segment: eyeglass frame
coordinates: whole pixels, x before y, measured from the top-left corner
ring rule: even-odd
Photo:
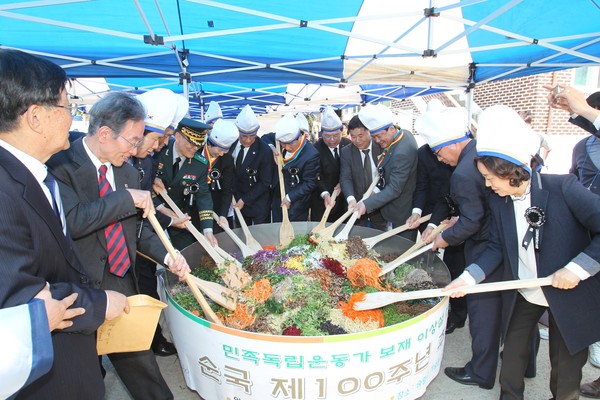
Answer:
[[[134,143],[127,139],[123,136],[120,134],[117,136],[119,137],[126,141],[132,148],[136,148],[140,147],[143,142],[144,138],[143,138],[138,141]]]
[[[64,109],[68,110],[72,118],[73,118],[76,116],[79,109],[79,104],[77,103],[71,103],[67,106],[61,105],[53,105],[53,107],[63,108]]]

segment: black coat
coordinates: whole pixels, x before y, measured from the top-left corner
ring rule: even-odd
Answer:
[[[241,166],[235,166],[234,195],[236,201],[240,199],[244,200],[244,206],[241,211],[244,216],[248,218],[264,217],[267,221],[270,214],[270,209],[271,191],[275,169],[275,164],[271,147],[258,137],[249,148]],[[230,147],[234,149],[239,145],[237,141]]]
[[[563,290],[548,286],[542,288],[554,318],[571,354],[587,348],[590,344],[600,340],[600,267],[600,197],[587,190],[571,175],[562,175],[534,174],[531,186],[531,205],[540,207],[546,215],[546,221],[540,229],[539,250],[536,254],[537,268],[537,276],[542,277],[549,276],[573,261],[593,276],[581,282],[573,289]],[[492,193],[490,197],[490,206],[492,217],[489,242],[482,255],[468,269],[474,277],[481,271],[488,277],[497,267],[501,272],[504,280],[518,279],[518,249],[522,240],[517,235],[513,203],[510,197],[501,197]],[[517,297],[517,291],[503,291],[502,321],[506,331]]]
[[[104,321],[107,299],[104,291],[90,288],[91,280],[63,233],[62,228],[40,185],[22,163],[5,149],[0,147],[0,181],[2,188],[0,195],[0,271],[2,278],[0,289],[0,307],[5,308],[27,303],[49,282],[53,298],[61,299],[74,292],[79,294],[73,307],[84,307],[87,313],[73,319],[73,327],[53,332],[52,337],[54,361],[51,371],[20,392],[20,397],[38,399],[58,398],[65,399],[83,398],[101,400],[104,396],[104,385],[100,371],[96,351],[95,331]]]
[[[321,137],[314,146],[319,153],[320,167],[317,189],[313,193],[311,203],[311,219],[314,221],[320,221],[325,209],[324,202],[320,195],[326,191],[331,195],[335,187],[340,181],[340,168],[341,150],[352,142],[346,138],[342,138],[339,147],[339,159],[336,161],[331,151]],[[336,199],[336,203],[329,216],[328,221],[332,222],[338,219],[347,209],[347,204],[344,196],[340,196]]]

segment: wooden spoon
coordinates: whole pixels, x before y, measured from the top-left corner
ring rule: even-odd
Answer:
[[[408,224],[404,224],[404,225],[394,228],[390,230],[369,238],[363,239],[363,241],[368,248],[373,248],[377,244],[383,240],[402,232],[409,228]],[[429,215],[422,217],[418,220],[419,224],[428,221],[431,217],[431,213]]]
[[[379,308],[396,302],[419,299],[449,296],[453,293],[460,292],[467,294],[492,292],[493,291],[509,290],[540,287],[543,286],[548,286],[552,284],[552,277],[547,277],[543,278],[537,278],[478,284],[471,286],[462,287],[454,290],[445,291],[441,288],[406,292],[378,292],[368,293],[363,301],[354,303],[354,309],[359,311]]]
[[[226,253],[225,257],[218,253],[217,249],[213,246],[203,234],[199,232],[195,226],[189,221],[184,224],[188,230],[202,246],[212,259],[219,265],[225,265],[225,271],[221,277],[224,280],[225,284],[231,288],[240,289],[247,285],[251,280],[251,276],[241,269],[241,263]],[[180,218],[184,216],[184,215],[180,209],[165,191],[161,190],[156,192],[164,199],[171,209]]]
[[[354,211],[352,215],[342,231],[337,235],[333,238],[337,241],[343,240],[347,240],[349,233],[359,216],[358,211]],[[362,197],[361,201],[368,198],[372,193],[378,182],[381,176],[377,175]]]
[[[257,252],[263,249],[262,245],[253,237],[251,233],[239,208],[235,207],[236,201],[234,197],[232,197],[232,205],[242,230],[244,233],[246,240],[246,245],[255,252]]]
[[[311,231],[311,233],[317,233],[325,228],[327,220],[331,211],[333,207],[332,205],[328,205],[325,209],[324,213],[318,225],[314,227]],[[331,199],[330,204],[333,203],[341,191],[341,190],[338,186],[333,192],[331,196]]]
[[[192,293],[203,311],[207,319],[212,322],[223,325],[222,321],[218,317],[214,312],[196,285],[194,281],[190,278],[191,274],[187,273],[185,275],[185,280]],[[160,224],[153,213],[149,213],[148,218],[159,238],[167,250],[171,258],[175,259],[177,255],[177,252],[170,242]]]
[[[254,255],[256,252],[249,248],[227,225],[220,225],[219,223],[220,219],[218,215],[213,211],[213,218],[225,232],[240,249],[244,258]]]
[[[283,203],[286,195],[285,191],[284,180],[282,169],[283,159],[280,148],[280,144],[278,140],[276,140],[276,148],[279,155],[278,160],[278,172],[280,191],[281,198],[282,220],[280,228],[280,241],[279,246],[284,247],[288,245],[293,240],[295,235],[293,227],[289,219],[287,207]]]
[[[394,260],[386,264],[382,267],[382,271],[378,274],[381,276],[391,271],[406,261],[411,259],[410,255],[429,243],[425,242],[427,241],[419,240],[412,246],[406,251]],[[434,237],[438,233],[444,230],[446,223],[441,223],[439,226],[432,230],[430,236]],[[427,250],[424,250],[414,256],[422,253]],[[398,262],[399,260],[405,260],[399,263]],[[431,249],[431,246],[428,246],[428,249]]]
[[[326,241],[332,239],[333,235],[338,227],[353,213],[353,209],[348,209],[342,216],[325,228],[316,234],[312,234],[309,238],[311,242],[316,243],[323,241]]]

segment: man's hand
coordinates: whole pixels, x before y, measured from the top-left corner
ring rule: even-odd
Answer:
[[[336,202],[335,200],[332,200],[332,198],[330,194],[328,193],[326,193],[323,198],[325,207],[329,207],[333,208],[335,206]]]
[[[421,215],[417,213],[413,213],[406,221],[407,226],[408,224],[409,229],[414,229],[418,228],[420,224],[418,221],[421,217]]]
[[[238,200],[234,206],[234,207],[240,209],[238,210],[242,210],[245,204],[243,200],[241,198],[239,199]]]
[[[179,219],[177,216],[172,217],[171,227],[175,227],[181,229],[187,229],[186,225],[186,221],[187,222],[191,220],[190,216],[187,213]]]
[[[448,247],[449,244],[443,239],[441,232],[440,231],[432,240],[433,244],[432,249],[432,251],[436,251],[437,249],[444,248]]]
[[[566,268],[563,267],[555,272],[552,276],[553,277],[552,284],[553,287],[561,289],[571,289],[576,287],[580,281],[580,278],[575,274]]]
[[[169,269],[172,273],[178,276],[180,281],[184,280],[186,274],[190,272],[189,266],[185,258],[184,258],[179,252],[175,258],[176,259],[172,259],[171,255],[169,255],[166,262]]]
[[[351,200],[348,204],[348,209],[353,209],[355,208],[357,204],[356,200]]]
[[[154,205],[152,200],[151,193],[147,191],[135,189],[126,189],[130,194],[134,202],[135,207],[143,210],[143,217],[146,218],[151,213],[155,213]]]
[[[366,212],[366,207],[362,201],[361,201],[357,203],[354,209],[354,212],[357,212],[359,218],[363,216]]]
[[[166,192],[166,188],[164,185],[163,181],[159,178],[155,178],[154,182],[153,183],[153,189],[157,194],[159,191],[163,191]]]
[[[226,217],[223,216],[219,216],[219,218],[218,225],[222,227],[222,228],[226,228],[225,227],[229,228],[229,223]]]
[[[206,238],[211,244],[214,247],[218,245],[218,242],[216,238],[212,232],[205,232],[204,235]]]
[[[105,292],[108,298],[108,307],[106,311],[105,319],[110,321],[120,316],[124,312],[128,314],[130,310],[129,304],[126,296],[118,292],[111,290],[106,290]]]
[[[290,201],[286,198],[284,198],[281,203],[282,208],[284,206],[289,209],[291,206],[291,201]]]
[[[445,292],[450,292],[449,296],[455,298],[462,297],[466,295],[467,294],[461,291],[460,292],[460,288],[463,288],[468,286],[467,282],[461,278],[457,278],[445,287],[444,287],[442,291]]]
[[[73,293],[62,300],[53,299],[48,284],[41,291],[36,294],[35,298],[44,300],[49,327],[50,331],[59,330],[71,327],[73,325],[72,318],[79,316],[85,313],[85,309],[81,307],[69,309],[74,303],[78,297],[78,293]]]

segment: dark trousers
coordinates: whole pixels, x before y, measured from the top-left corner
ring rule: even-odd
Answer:
[[[519,294],[512,314],[504,344],[503,360],[500,374],[501,394],[500,399],[524,399],[524,377],[531,351],[530,338],[537,326],[538,321],[547,308],[529,302]],[[570,400],[579,398],[579,389],[582,376],[582,369],[587,360],[588,354],[587,348],[575,354],[570,354],[550,310],[549,315],[549,348],[551,367],[550,389],[555,400]]]
[[[469,327],[471,336],[472,358],[465,366],[467,373],[475,379],[477,383],[491,387],[495,384],[501,333],[501,316],[502,304],[501,295],[497,292],[473,294],[467,295],[467,306],[469,317]]]
[[[138,254],[136,261],[136,272],[140,294],[144,294],[154,298],[160,300],[157,290],[157,279],[156,275],[157,267],[156,263]],[[160,324],[157,325],[152,343],[152,347],[154,347],[166,340],[162,334],[162,330]]]

